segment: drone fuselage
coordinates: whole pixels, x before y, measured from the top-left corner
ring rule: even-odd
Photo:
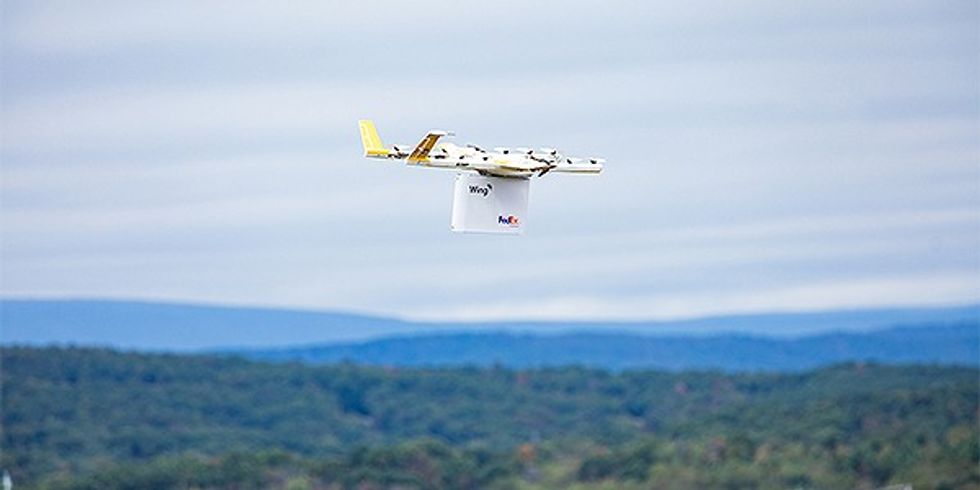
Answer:
[[[498,148],[488,151],[474,145],[460,146],[447,142],[438,142],[441,138],[452,134],[445,131],[429,131],[415,147],[404,145],[384,146],[372,122],[363,119],[359,124],[366,158],[387,160],[403,160],[409,165],[458,171],[453,208],[452,227],[453,231],[488,233],[520,233],[524,223],[523,216],[526,212],[529,179],[534,176],[541,177],[551,172],[562,173],[597,174],[602,171],[604,160],[597,158],[584,159],[565,156],[556,149]]]

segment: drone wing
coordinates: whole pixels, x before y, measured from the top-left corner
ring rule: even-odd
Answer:
[[[553,164],[549,171],[571,173],[600,173],[603,169],[604,159],[598,158],[592,158],[584,159],[571,157],[567,157],[561,159]]]

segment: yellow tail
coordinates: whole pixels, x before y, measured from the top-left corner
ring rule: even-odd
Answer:
[[[384,157],[389,155],[389,150],[385,149],[383,144],[373,123],[371,120],[359,120],[359,124],[362,142],[366,156]]]

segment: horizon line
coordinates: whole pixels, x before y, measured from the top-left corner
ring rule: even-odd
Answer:
[[[460,324],[470,325],[491,324],[555,324],[564,323],[587,324],[597,323],[616,324],[660,324],[701,321],[725,318],[747,318],[767,316],[804,316],[808,315],[892,311],[963,309],[977,308],[977,320],[980,320],[980,299],[967,302],[932,303],[915,303],[884,305],[848,306],[837,308],[780,308],[685,315],[658,318],[654,317],[633,319],[592,317],[582,318],[495,318],[481,320],[467,319],[446,319],[414,318],[409,315],[401,315],[382,312],[351,309],[290,305],[261,304],[166,298],[90,297],[86,296],[58,295],[0,295],[0,304],[7,302],[125,303],[149,305],[232,310],[254,310],[308,314],[321,314],[344,315],[421,325],[437,325]]]

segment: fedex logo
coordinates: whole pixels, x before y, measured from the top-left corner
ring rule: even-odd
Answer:
[[[516,227],[520,226],[520,222],[518,217],[511,215],[503,216],[505,215],[498,215],[498,224],[502,225],[506,225],[512,227]]]

